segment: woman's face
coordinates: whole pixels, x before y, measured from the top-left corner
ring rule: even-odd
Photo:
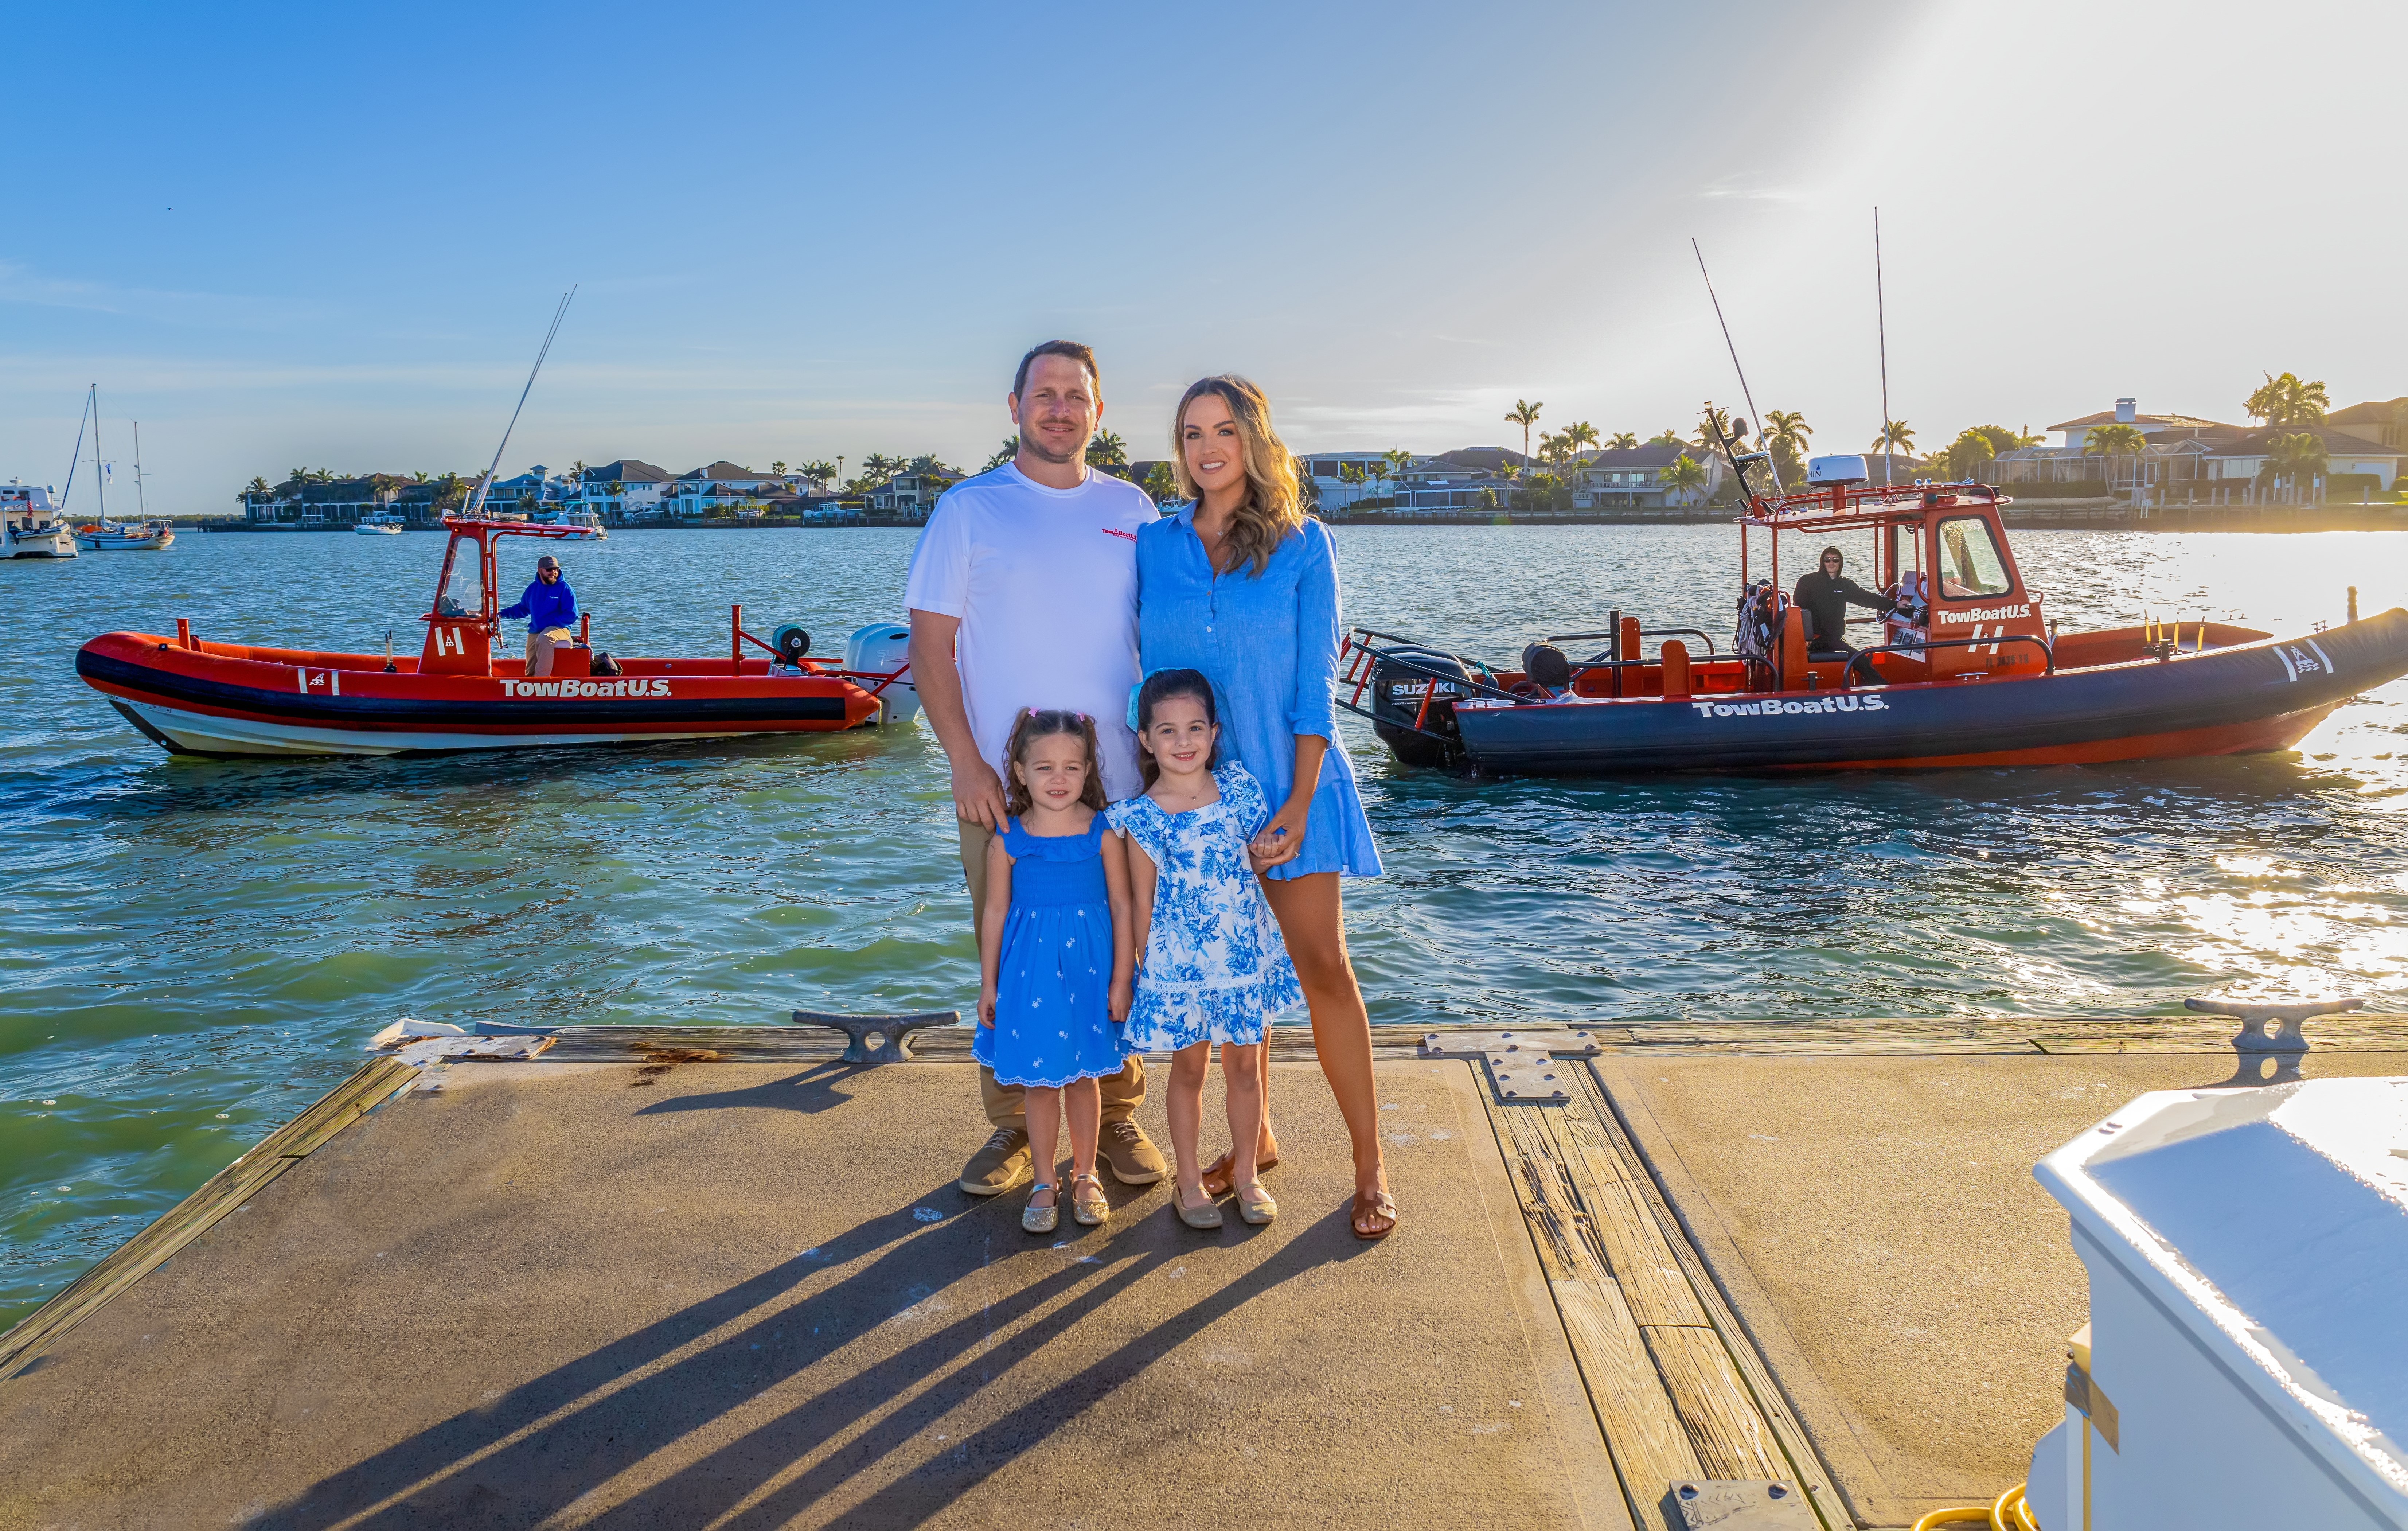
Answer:
[[[1067,809],[1078,803],[1086,780],[1085,741],[1079,736],[1057,734],[1042,736],[1027,743],[1017,769],[1036,806],[1054,809]]]
[[[1201,493],[1233,490],[1242,483],[1244,477],[1243,437],[1225,398],[1209,391],[1197,396],[1187,406],[1181,431],[1181,446],[1187,472]]]
[[[1171,775],[1189,775],[1208,769],[1217,730],[1208,719],[1203,704],[1196,696],[1179,695],[1157,700],[1151,709],[1141,739],[1160,769]]]

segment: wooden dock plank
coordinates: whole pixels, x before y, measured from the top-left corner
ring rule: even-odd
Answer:
[[[1790,1404],[1730,1307],[1646,1165],[1593,1068],[1582,1066],[1571,1072],[1580,1088],[1575,1098],[1587,1105],[1617,1157],[1629,1168],[1627,1184],[1665,1234],[1668,1246],[1682,1267],[1751,1405],[1769,1429],[1771,1444],[1786,1470],[1772,1474],[1801,1485],[1814,1512],[1828,1531],[1852,1526],[1855,1523]]]
[[[299,1160],[418,1077],[419,1069],[386,1056],[368,1061],[321,1099],[226,1167],[100,1262],[0,1338],[0,1380],[6,1380],[35,1361],[48,1343],[169,1258]]]
[[[1706,1476],[1720,1479],[1795,1479],[1761,1414],[1753,1405],[1719,1336],[1703,1324],[1641,1324],[1641,1333]]]
[[[1546,1113],[1586,1214],[1583,1229],[1593,1241],[1604,1267],[1621,1286],[1635,1318],[1641,1324],[1700,1324],[1706,1322],[1704,1313],[1662,1230],[1639,1201],[1625,1168],[1612,1153],[1600,1128],[1584,1110],[1570,1109]]]
[[[1639,1525],[1674,1527],[1664,1505],[1665,1485],[1675,1479],[1702,1471],[1618,1284],[1602,1266],[1580,1227],[1582,1219],[1545,1117],[1562,1108],[1498,1105],[1484,1077],[1479,1086],[1602,1434],[1616,1466],[1632,1517]]]

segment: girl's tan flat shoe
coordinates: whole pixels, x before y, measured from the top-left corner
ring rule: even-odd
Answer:
[[[1238,1190],[1239,1211],[1242,1221],[1251,1225],[1261,1226],[1272,1223],[1278,1215],[1278,1206],[1274,1197],[1266,1190],[1254,1197],[1249,1197],[1242,1187]]]
[[[1102,1189],[1100,1181],[1094,1174],[1073,1176],[1071,1182],[1071,1209],[1074,1221],[1082,1226],[1098,1226],[1107,1222],[1111,1214],[1111,1206]],[[1082,1195],[1080,1189],[1082,1182],[1094,1188],[1091,1195]]]
[[[1218,1230],[1226,1224],[1220,1206],[1208,1196],[1200,1206],[1191,1207],[1184,1202],[1182,1194],[1174,1184],[1172,1195],[1174,1210],[1182,1221],[1190,1228],[1206,1231]]]

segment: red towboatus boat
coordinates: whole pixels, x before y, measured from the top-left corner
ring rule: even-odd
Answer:
[[[1740,518],[1742,594],[1731,651],[1697,629],[1650,629],[1616,611],[1604,631],[1560,635],[1527,646],[1519,669],[1496,669],[1413,639],[1357,628],[1346,644],[1343,704],[1365,716],[1402,763],[1548,775],[2060,765],[2196,757],[2291,749],[2344,699],[2408,674],[2408,609],[2386,610],[2348,623],[2288,637],[2205,621],[2060,634],[2014,558],[1994,488],[1977,483],[1870,487],[1859,457],[1816,459],[1807,492],[1753,496]],[[1827,534],[1872,532],[1876,584],[1900,609],[1865,622],[1879,633],[1839,652],[1810,646],[1806,613],[1790,604],[1778,565],[1782,533]],[[1749,583],[1750,534],[1771,540],[1771,578]],[[1577,661],[1556,644],[1602,645]],[[1736,474],[1761,458],[1733,456]]]
[[[530,679],[523,660],[492,652],[499,629],[494,546],[501,537],[569,538],[581,529],[504,520],[446,518],[450,537],[419,656],[323,652],[203,641],[179,618],[176,637],[119,631],[92,639],[78,652],[77,672],[140,731],[170,751],[210,756],[364,755],[820,732],[848,729],[878,719],[887,687],[909,691],[899,676],[836,670],[807,659],[809,635],[789,623],[766,643],[742,628],[740,607],[732,608],[729,653],[719,657],[614,659],[579,640],[556,649],[552,675]],[[449,593],[465,553],[474,559],[482,604],[472,611]]]

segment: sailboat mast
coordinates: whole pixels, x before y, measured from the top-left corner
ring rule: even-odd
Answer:
[[[138,420],[133,422],[136,464],[136,479],[137,489],[137,512],[139,517],[147,522],[147,490],[144,486],[139,442]]]
[[[106,523],[106,472],[102,456],[100,423],[96,401],[96,383],[92,393],[93,438],[95,449],[95,491],[98,497],[98,511],[101,523]]]

